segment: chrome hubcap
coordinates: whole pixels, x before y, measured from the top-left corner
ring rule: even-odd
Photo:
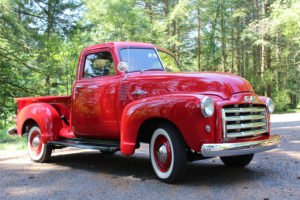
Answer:
[[[166,162],[167,158],[167,149],[165,145],[161,145],[158,149],[157,152],[157,156],[159,161],[163,163]]]
[[[36,137],[32,140],[32,144],[33,148],[38,149],[40,144],[40,139],[37,137]]]

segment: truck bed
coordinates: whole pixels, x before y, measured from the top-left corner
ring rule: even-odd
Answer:
[[[61,104],[65,105],[68,109],[70,109],[71,103],[71,95],[65,95],[63,96],[51,96],[33,97],[28,97],[14,98],[14,100],[16,100],[18,104],[18,113],[26,106],[33,103],[42,103],[57,104]]]

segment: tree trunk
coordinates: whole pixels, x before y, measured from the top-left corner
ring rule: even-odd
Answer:
[[[180,58],[180,45],[177,45],[176,53],[177,55],[177,59],[179,62]],[[178,23],[177,26],[177,39],[180,40],[180,27]]]
[[[201,43],[201,23],[200,6],[197,10],[197,34],[198,32],[197,37],[197,69],[199,73],[201,70]]]
[[[235,73],[234,66],[234,25],[232,21],[231,28],[231,73]],[[231,9],[231,17],[233,14],[233,9]]]
[[[212,21],[211,22],[212,29],[210,37],[210,53],[209,55],[211,59],[212,57],[212,66],[213,68],[216,64],[215,59],[215,52],[216,48],[215,39],[215,34],[217,22],[217,20],[219,13],[219,9],[220,11],[219,5],[218,5],[214,20]]]
[[[234,67],[236,72],[236,74],[240,74],[241,72],[241,67],[240,60],[241,62],[240,53],[240,31],[239,29],[240,25],[240,21],[239,17],[236,18],[236,22],[235,27],[236,27],[235,40],[235,63],[236,63]]]
[[[221,38],[222,36],[221,41],[222,44],[221,45],[222,63],[222,72],[225,72],[226,70],[226,43],[225,39],[226,39],[225,33],[224,20],[224,1],[222,1],[221,4]]]
[[[262,49],[262,56],[261,71],[261,75],[262,81],[264,78],[264,73],[266,69],[270,72],[271,68],[271,49],[269,44],[270,40],[270,35],[269,37],[268,31],[264,23],[262,26],[262,42],[263,40]],[[267,2],[269,1],[267,0],[263,0],[262,3],[262,10],[263,18],[265,18],[269,16],[269,6],[270,6]],[[271,97],[271,91],[272,89],[271,80],[268,80],[266,84],[267,86],[267,96],[270,97]]]
[[[279,69],[280,70],[281,69],[280,62],[280,46],[279,31],[277,27],[276,32],[276,65],[277,69]],[[279,76],[278,72],[279,74],[278,70],[276,70],[275,80],[276,82],[276,91],[280,90],[279,89]]]

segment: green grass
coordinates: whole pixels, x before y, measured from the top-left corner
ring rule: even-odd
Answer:
[[[26,149],[27,145],[26,141],[26,137],[22,138],[21,138],[17,135],[12,136],[7,133],[7,129],[5,128],[1,129],[0,130],[0,150],[7,150],[14,151]]]
[[[276,111],[276,107],[275,106],[275,110],[274,114],[278,114],[291,113],[300,113],[300,105],[297,105],[297,107],[292,109],[293,108],[288,108],[288,110],[286,111]]]

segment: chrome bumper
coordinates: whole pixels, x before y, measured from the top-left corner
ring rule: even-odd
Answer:
[[[254,141],[249,142],[231,143],[223,143],[207,144],[203,144],[201,150],[201,154],[205,157],[229,156],[235,156],[255,153],[269,150],[277,147],[280,143],[280,136],[278,135],[274,135],[269,137],[269,139]]]

